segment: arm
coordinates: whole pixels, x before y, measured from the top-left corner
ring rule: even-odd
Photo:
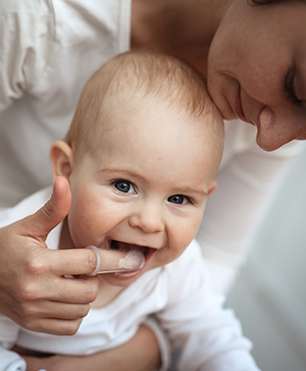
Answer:
[[[246,257],[247,253],[248,240],[251,236],[259,220],[268,204],[271,195],[277,186],[290,161],[298,151],[298,141],[276,151],[268,153],[260,149],[256,143],[256,129],[244,123],[236,121],[225,123],[226,137],[224,156],[221,166],[216,178],[218,186],[215,192],[209,197],[203,221],[196,238],[200,244],[206,261],[214,277],[213,284],[216,289],[224,293],[229,289],[238,269]]]
[[[39,369],[47,369],[49,371],[62,369],[66,371],[85,371],[89,370],[94,371],[100,371],[102,364],[104,370],[126,371],[128,368],[136,371],[153,370],[157,368],[160,362],[160,358],[159,347],[154,333],[148,326],[141,326],[139,330],[131,340],[117,348],[112,349],[88,356],[70,356],[60,355],[43,358],[38,358],[39,353],[23,349],[15,346],[12,351],[8,349],[16,342],[18,335],[18,331],[19,327],[9,319],[0,314],[0,326],[1,330],[0,335],[0,371],[4,371],[8,369],[12,371],[36,371]]]
[[[141,326],[139,330],[133,338],[126,343],[116,348],[87,356],[65,356],[61,355],[45,358],[39,358],[23,355],[27,363],[27,371],[36,371],[44,368],[50,371],[62,369],[66,371],[96,371],[100,371],[103,364],[103,370],[110,370],[121,371],[132,370],[136,371],[153,370],[157,368],[160,362],[160,356],[158,344],[155,335],[149,327],[145,326]]]

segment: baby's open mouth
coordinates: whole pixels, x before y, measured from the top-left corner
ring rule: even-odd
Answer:
[[[150,250],[154,250],[150,248],[143,246],[131,244],[119,241],[113,240],[111,240],[110,243],[110,249],[114,250],[125,251],[123,252],[134,251],[139,251],[146,255],[148,254]]]

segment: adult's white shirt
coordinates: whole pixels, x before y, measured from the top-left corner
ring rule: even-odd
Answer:
[[[53,141],[63,138],[70,124],[81,91],[88,78],[106,61],[115,55],[130,49],[131,29],[131,0],[35,0],[0,0],[0,207],[12,206],[28,195],[52,183],[50,162],[48,157],[49,149]],[[245,239],[259,214],[264,203],[277,181],[288,161],[295,154],[294,143],[272,153],[267,153],[259,149],[255,143],[255,127],[238,121],[224,123],[226,127],[225,153],[217,178],[219,187],[208,201],[203,224],[197,237],[214,276],[215,287],[225,292],[233,278],[236,268],[243,260],[245,253]]]

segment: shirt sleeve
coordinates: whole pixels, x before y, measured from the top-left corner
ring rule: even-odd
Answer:
[[[10,350],[9,349],[15,345],[18,335],[19,329],[20,327],[10,319],[1,314],[0,315],[0,361],[0,371],[26,371],[26,362],[16,353]]]
[[[231,310],[225,310],[222,306],[224,296],[216,293],[210,289],[210,279],[201,255],[200,249],[194,241],[179,259],[167,267],[169,294],[169,303],[166,308],[157,315],[170,340],[174,350],[179,349],[180,355],[177,364],[177,370],[199,371],[255,371],[259,370],[250,352],[252,345],[250,341],[243,337],[240,324]]]
[[[27,365],[26,367],[26,362],[16,353],[3,348],[0,345],[0,356],[1,362],[0,367],[0,371],[26,371]]]
[[[293,157],[300,152],[301,145],[298,141],[292,142],[278,150],[271,152],[262,151],[256,143],[256,129],[245,123],[235,121],[226,123],[226,139],[223,163],[216,177],[218,187],[208,199],[203,221],[196,238],[201,246],[208,268],[214,278],[213,283],[215,290],[222,292],[227,292],[239,268],[247,256],[248,241],[269,204],[270,199],[281,180],[284,173]]]
[[[0,108],[0,112],[10,105],[12,101],[18,99],[26,92],[31,92],[46,71],[48,62],[54,46],[54,20],[51,2],[44,0],[39,2],[27,0],[22,1],[14,0],[0,0]]]

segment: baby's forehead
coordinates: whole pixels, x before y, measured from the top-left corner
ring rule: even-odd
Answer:
[[[215,142],[219,146],[223,139],[222,123],[220,123],[220,118],[211,111],[201,115],[195,115],[183,109],[178,105],[173,106],[159,99],[151,98],[147,99],[130,99],[127,97],[110,102],[112,103],[105,105],[105,111],[101,110],[101,115],[99,123],[93,133],[93,138],[99,139],[103,139],[103,142],[110,141],[116,141],[136,140],[140,136],[144,142],[153,138],[157,140],[167,149],[167,140],[172,141],[173,137],[177,137],[178,146],[183,135],[185,140],[189,140],[194,141],[199,138],[204,143],[208,138],[211,143]]]
[[[152,53],[128,53],[112,60],[92,77],[84,92],[83,107],[80,111],[80,116],[86,118],[86,133],[90,130],[89,122],[93,123],[93,134],[110,131],[115,131],[119,128],[123,130],[136,129],[138,125],[144,125],[147,119],[161,110],[168,111],[175,116],[181,116],[193,126],[200,122],[201,127],[197,127],[198,132],[203,130],[202,125],[213,125],[209,122],[215,117],[217,123],[220,116],[213,104],[207,92],[203,78],[190,67],[172,57]],[[214,129],[221,133],[220,125],[216,124]],[[87,106],[91,107],[91,111],[87,110]],[[214,130],[213,126],[210,130]]]
[[[178,102],[170,99],[166,100],[153,94],[142,95],[135,92],[131,95],[125,92],[119,91],[115,96],[111,95],[105,98],[99,114],[99,123],[105,130],[110,131],[114,129],[129,130],[138,126],[144,127],[149,125],[153,120],[157,125],[160,120],[166,125],[172,125],[173,129],[179,129],[181,125],[186,126],[186,130],[194,130],[203,131],[208,126],[219,126],[222,118],[212,110],[208,109],[200,114],[182,105]]]
[[[114,100],[112,96],[104,100],[103,106],[89,138],[87,148],[92,154],[97,154],[98,161],[106,160],[114,163],[120,154],[120,159],[117,163],[117,167],[123,165],[128,158],[127,163],[137,167],[140,162],[146,162],[146,166],[153,169],[160,166],[160,171],[167,169],[168,176],[174,171],[176,175],[184,177],[191,171],[190,166],[191,162],[196,172],[203,172],[204,167],[209,169],[207,179],[214,173],[221,157],[223,142],[223,133],[221,129],[220,117],[210,110],[200,115],[192,114],[178,104],[172,105],[165,101],[150,95],[143,96],[135,94],[131,97],[120,91]]]

